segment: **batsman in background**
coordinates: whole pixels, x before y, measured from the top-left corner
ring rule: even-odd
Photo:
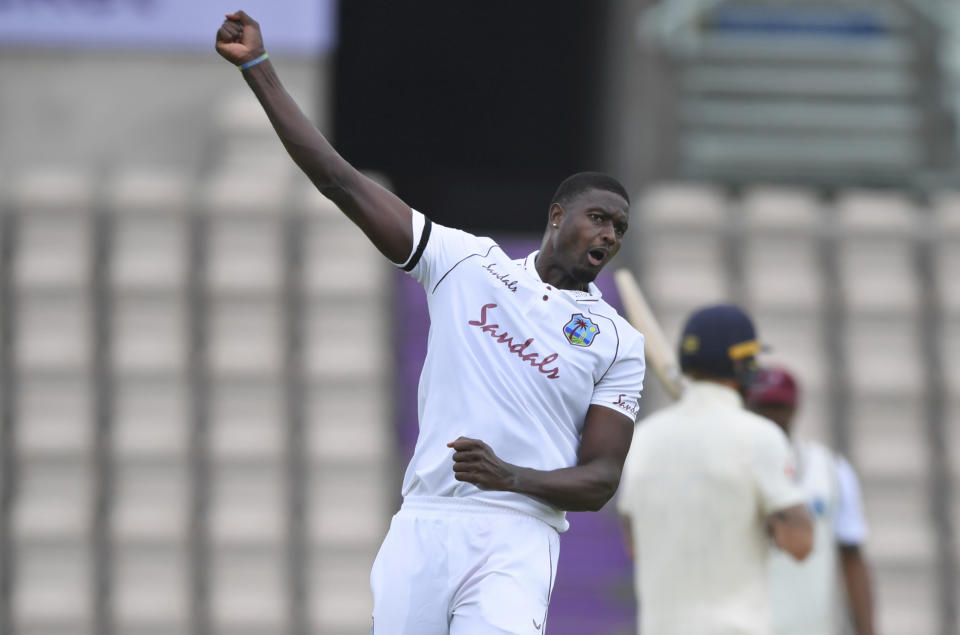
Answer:
[[[678,402],[647,417],[637,426],[626,464],[618,502],[635,560],[635,585],[638,595],[640,633],[655,635],[771,635],[771,624],[767,583],[767,561],[770,542],[798,560],[805,558],[812,548],[813,530],[802,490],[794,483],[791,449],[786,435],[773,423],[744,409],[743,399],[756,371],[756,355],[760,349],[752,321],[740,308],[730,305],[715,305],[694,312],[685,323],[679,349],[680,367],[690,381]]]
[[[393,519],[370,575],[374,598],[374,632],[380,635],[442,635],[543,634],[557,563],[560,533],[568,528],[565,511],[598,510],[614,495],[633,432],[644,372],[643,337],[603,301],[593,280],[619,249],[628,224],[629,199],[622,185],[606,174],[578,173],[562,182],[550,203],[540,249],[517,261],[507,256],[493,240],[438,225],[356,170],[336,152],[285,91],[266,54],[258,24],[243,12],[228,14],[217,34],[216,51],[240,69],[291,157],[323,194],[363,231],[382,254],[425,286],[431,320],[427,354],[419,386],[419,437],[403,483],[404,505]]]
[[[867,537],[867,529],[857,476],[848,462],[825,446],[814,441],[794,442],[797,466],[795,479],[806,495],[808,508],[813,517],[816,537],[812,554],[800,564],[778,554],[772,554],[770,564],[770,586],[775,635],[807,635],[814,633],[827,635],[838,631],[838,624],[834,610],[837,597],[836,581],[838,558],[845,583],[850,614],[858,635],[874,635],[870,577],[862,549]],[[798,396],[797,381],[784,368],[772,367],[760,371],[748,394],[747,403],[751,410],[775,422],[788,436],[792,435]]]

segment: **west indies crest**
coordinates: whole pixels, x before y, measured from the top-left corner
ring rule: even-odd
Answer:
[[[587,347],[591,345],[594,339],[600,332],[599,327],[590,318],[578,313],[572,315],[570,319],[563,328],[564,335],[570,343],[576,346]]]

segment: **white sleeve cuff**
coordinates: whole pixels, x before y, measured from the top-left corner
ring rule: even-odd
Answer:
[[[401,263],[395,263],[396,266],[404,270],[409,270],[408,265],[415,256],[418,249],[426,222],[425,216],[421,213],[411,208],[412,234],[411,250],[406,259]]]
[[[864,514],[860,487],[858,479],[851,465],[841,457],[837,457],[836,464],[836,471],[839,494],[835,525],[835,540],[842,545],[859,545],[865,542],[868,536],[868,529]]]

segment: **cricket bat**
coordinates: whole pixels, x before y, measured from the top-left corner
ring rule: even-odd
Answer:
[[[645,336],[645,355],[648,366],[652,368],[659,381],[674,399],[678,399],[683,393],[686,381],[681,371],[675,352],[653,312],[632,272],[625,268],[620,268],[612,274],[624,307],[628,321]]]

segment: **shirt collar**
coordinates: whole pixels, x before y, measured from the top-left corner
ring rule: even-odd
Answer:
[[[690,382],[684,393],[683,400],[714,406],[742,409],[745,405],[742,396],[732,388],[710,381],[695,381]]]
[[[587,291],[561,289],[566,293],[576,300],[586,300],[593,301],[598,300],[602,297],[602,293],[599,288],[594,282],[589,282]],[[538,273],[535,267],[535,260],[540,250],[535,250],[524,259],[515,261],[526,271],[538,280],[543,282]]]

